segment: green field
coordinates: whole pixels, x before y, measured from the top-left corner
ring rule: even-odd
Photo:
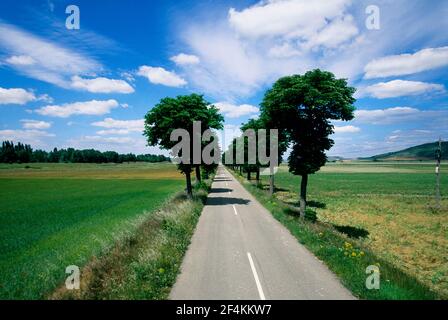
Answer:
[[[19,298],[40,298],[45,297],[66,279],[65,268],[70,265],[77,265],[81,267],[95,255],[105,251],[118,239],[130,233],[155,209],[163,204],[170,197],[183,188],[183,178],[172,164],[107,164],[103,165],[81,164],[43,164],[17,165],[0,165],[0,299]]]
[[[443,198],[441,211],[433,211],[435,178],[433,162],[375,162],[349,161],[328,164],[318,173],[309,177],[308,195],[309,207],[316,212],[318,221],[334,228],[347,236],[348,240],[370,250],[376,255],[412,276],[443,296],[448,298],[448,163],[443,163],[442,168],[441,190]],[[274,179],[277,189],[276,198],[292,206],[298,206],[298,191],[300,187],[300,177],[289,174],[287,166],[282,166]],[[264,182],[266,188],[267,178]]]

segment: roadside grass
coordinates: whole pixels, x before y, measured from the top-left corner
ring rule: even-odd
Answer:
[[[16,178],[9,170],[26,170],[22,168],[10,169],[3,164],[0,177],[0,299],[40,299],[45,297],[62,283],[67,276],[64,269],[70,265],[84,266],[91,258],[109,250],[118,239],[126,238],[133,234],[144,221],[153,215],[153,211],[160,207],[172,196],[183,189],[183,177],[162,179],[160,173],[153,175],[151,179],[114,179],[109,176],[120,172],[110,173],[100,165],[79,166],[53,165],[46,168],[51,171],[50,178],[32,176]],[[93,171],[104,171],[102,179],[68,178],[64,174],[75,175],[77,170],[84,171],[86,166]],[[141,166],[138,170],[151,172],[166,171],[175,177],[176,167],[170,164],[156,166],[148,165]],[[127,170],[135,170],[126,164],[120,166],[121,175],[125,175]],[[58,171],[62,177],[58,179]]]
[[[178,194],[143,222],[133,234],[116,242],[112,249],[103,253],[86,265],[81,272],[81,283],[80,290],[67,290],[63,285],[48,298],[53,299],[155,299],[159,300],[168,298],[169,294],[179,272],[182,261],[187,249],[204,205],[211,185],[211,179],[195,186],[193,200],[189,199],[182,193]]]
[[[379,177],[378,181],[364,177],[359,181],[351,177],[344,175],[338,180],[334,181],[334,177],[325,176],[329,174],[318,174],[323,181],[318,184],[315,179],[310,181],[310,207],[307,213],[308,219],[304,221],[299,218],[297,208],[297,194],[289,190],[298,186],[297,179],[282,169],[276,176],[276,186],[280,189],[274,198],[270,198],[264,187],[258,186],[246,180],[236,172],[232,174],[242,182],[244,187],[254,195],[294,236],[330,268],[341,280],[344,285],[357,297],[363,299],[430,299],[447,298],[443,290],[439,289],[435,292],[436,287],[431,287],[399,264],[389,256],[381,254],[376,247],[369,244],[369,234],[371,230],[352,223],[354,211],[353,205],[348,198],[344,188],[349,190],[360,203],[364,203],[365,197],[358,195],[363,192],[384,192],[380,185],[376,190],[375,185],[383,181],[386,185],[392,181],[384,181],[384,177]],[[366,268],[371,265],[376,265],[380,267],[381,283],[380,290],[368,290],[365,285],[367,275]],[[323,219],[320,213],[323,211],[336,215],[351,209],[352,215],[345,215],[339,223],[332,223]],[[436,256],[442,261],[447,258],[446,251],[441,250]],[[383,230],[388,230],[388,224],[380,222],[376,227]],[[334,206],[328,199],[338,199],[339,208]],[[381,207],[381,203],[369,202],[365,206],[372,205],[376,208]],[[443,285],[442,279],[447,273],[440,273],[438,280]],[[383,215],[384,211],[380,208],[378,214]],[[446,263],[441,263],[440,268],[446,267]],[[383,239],[384,244],[387,245],[387,239]],[[371,184],[372,188],[363,185]],[[407,182],[401,182],[404,187]],[[401,192],[406,193],[405,187]],[[363,209],[357,208],[361,213]]]

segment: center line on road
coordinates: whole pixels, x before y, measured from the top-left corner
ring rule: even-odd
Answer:
[[[262,300],[266,300],[264,294],[263,290],[260,283],[256,269],[254,264],[250,253],[248,251],[247,253],[249,261],[252,271],[256,284],[261,301]]]
[[[233,207],[235,215],[237,215],[238,214],[236,208],[234,204]]]

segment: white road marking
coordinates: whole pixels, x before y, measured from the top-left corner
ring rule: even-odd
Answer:
[[[261,284],[259,280],[257,272],[254,264],[250,253],[248,251],[247,254],[249,260],[253,275],[255,280],[259,295],[261,300],[266,300],[265,297]]]
[[[238,213],[234,204],[233,207],[235,215],[238,215]]]

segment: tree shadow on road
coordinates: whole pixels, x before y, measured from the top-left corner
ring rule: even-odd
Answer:
[[[233,191],[231,190],[233,189],[223,188],[212,188],[210,191],[210,193],[225,193]]]
[[[224,205],[246,205],[250,203],[250,200],[238,198],[228,197],[209,197],[207,201],[207,205],[217,206]]]

